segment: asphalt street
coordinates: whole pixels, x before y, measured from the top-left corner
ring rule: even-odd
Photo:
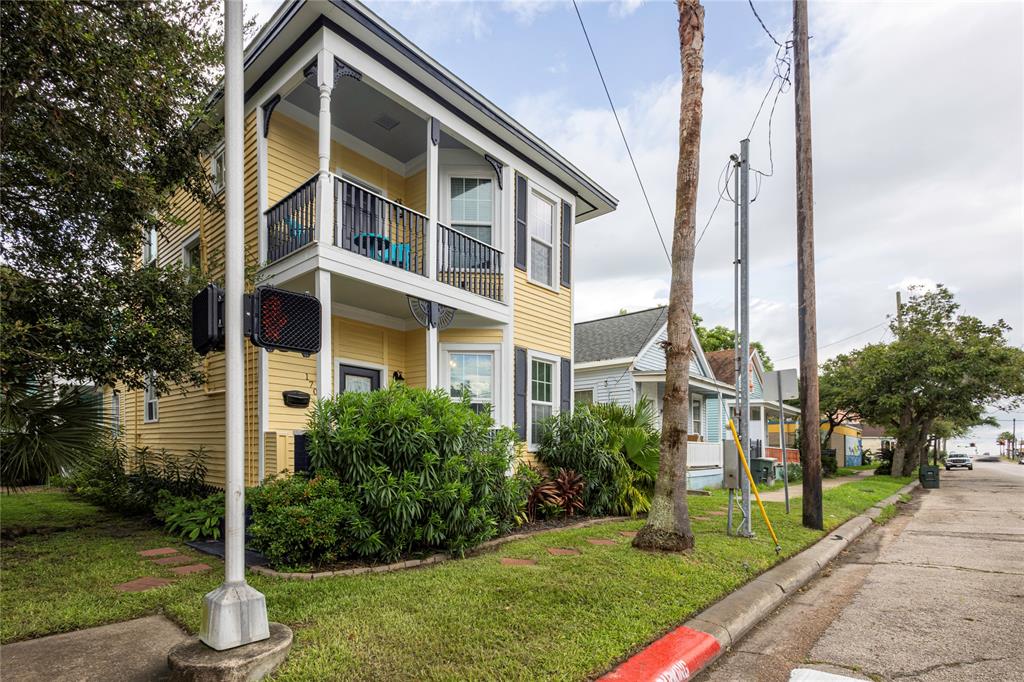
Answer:
[[[708,682],[861,679],[885,681],[1024,681],[1024,466],[1003,462],[976,462],[974,470],[942,471],[939,490],[919,490],[894,519],[869,531],[817,577],[697,679]]]

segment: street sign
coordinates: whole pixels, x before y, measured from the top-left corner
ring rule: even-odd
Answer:
[[[798,374],[796,369],[788,369],[769,372],[765,374],[763,389],[763,399],[767,401],[776,402],[780,400],[789,400],[799,398]],[[781,385],[781,397],[779,394]]]
[[[265,286],[257,288],[252,297],[252,331],[250,340],[255,345],[269,349],[298,352],[306,356],[319,352],[321,343],[321,304],[317,298],[308,294],[300,293]]]

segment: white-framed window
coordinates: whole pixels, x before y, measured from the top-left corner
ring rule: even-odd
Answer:
[[[557,254],[554,247],[557,225],[557,202],[535,190],[530,192],[528,211],[528,276],[531,281],[552,288],[556,287]]]
[[[212,190],[215,195],[220,193],[224,190],[225,182],[225,163],[224,159],[225,151],[223,144],[212,154],[210,161],[210,181]]]
[[[488,245],[495,245],[494,229],[495,225],[495,182],[489,177],[471,177],[463,174],[450,176],[448,180],[448,218],[450,227]]]
[[[529,379],[527,387],[529,402],[527,431],[530,447],[535,448],[539,442],[540,423],[545,419],[557,413],[559,406],[559,358],[547,354],[530,351],[528,355]]]
[[[201,245],[199,233],[197,230],[188,238],[184,242],[182,246],[182,261],[183,265],[186,269],[197,268],[201,268]]]
[[[157,248],[158,234],[155,227],[151,227],[145,236],[145,240],[143,246],[143,265],[147,266],[155,263],[157,259]]]
[[[120,435],[121,425],[121,408],[120,393],[115,390],[111,392],[110,419],[112,436],[116,438]]]
[[[589,405],[594,403],[594,389],[579,389],[574,391],[574,404],[580,404]]]
[[[158,397],[155,385],[156,372],[150,372],[145,385],[144,394],[144,422],[148,423],[157,422],[159,418],[158,405]]]
[[[499,417],[500,389],[500,346],[496,344],[441,344],[442,383],[454,401],[461,401],[464,393],[468,393],[471,407],[478,413],[489,412],[496,421]]]
[[[703,435],[704,431],[703,424],[703,403],[701,398],[694,398],[691,403],[691,425],[690,434]]]

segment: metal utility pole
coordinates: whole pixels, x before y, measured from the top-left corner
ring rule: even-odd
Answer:
[[[733,165],[734,175],[734,273],[734,340],[734,395],[733,408],[729,410],[730,420],[737,411],[740,377],[739,325],[740,290],[739,292],[740,272],[740,212],[739,189],[740,185],[739,156],[733,153],[730,157]],[[731,535],[734,527],[733,522],[734,490],[730,485],[728,493],[727,534]],[[740,467],[737,461],[736,466]]]
[[[750,370],[749,299],[749,139],[745,139],[740,142],[739,203],[740,227],[739,231],[740,253],[740,339],[739,343],[740,413],[740,436],[744,457],[750,458]],[[746,476],[741,476],[741,487],[743,519],[739,531],[741,536],[751,536],[750,483]]]
[[[793,9],[797,208],[799,341],[799,380],[801,411],[801,462],[803,469],[802,523],[806,527],[819,530],[823,529],[821,474],[821,446],[818,426],[820,418],[817,349],[814,255],[811,118],[809,73],[807,0],[794,0]]]
[[[225,513],[225,582],[204,597],[200,639],[213,649],[224,650],[266,639],[270,637],[265,596],[246,583],[244,560],[244,448],[245,406],[243,306],[244,286],[243,123],[242,0],[225,0],[225,77],[224,81],[225,141],[225,355],[226,377],[225,394],[226,418]]]

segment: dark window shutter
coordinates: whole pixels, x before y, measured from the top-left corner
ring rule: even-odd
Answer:
[[[561,357],[560,397],[560,410],[563,412],[569,412],[572,405],[572,363],[570,359]]]
[[[303,472],[312,470],[309,453],[308,453],[305,433],[296,433],[294,436],[294,454],[293,473]]]
[[[528,202],[528,187],[527,178],[517,173],[515,177],[516,181],[515,200],[515,230],[514,263],[516,268],[526,271],[527,267],[527,224]]]
[[[527,379],[527,352],[525,348],[516,347],[514,351],[515,355],[514,364],[514,421],[517,434],[521,440],[526,441]]]
[[[569,203],[562,201],[562,208],[561,252],[561,285],[567,287],[571,287],[571,235],[573,223],[572,207]]]

